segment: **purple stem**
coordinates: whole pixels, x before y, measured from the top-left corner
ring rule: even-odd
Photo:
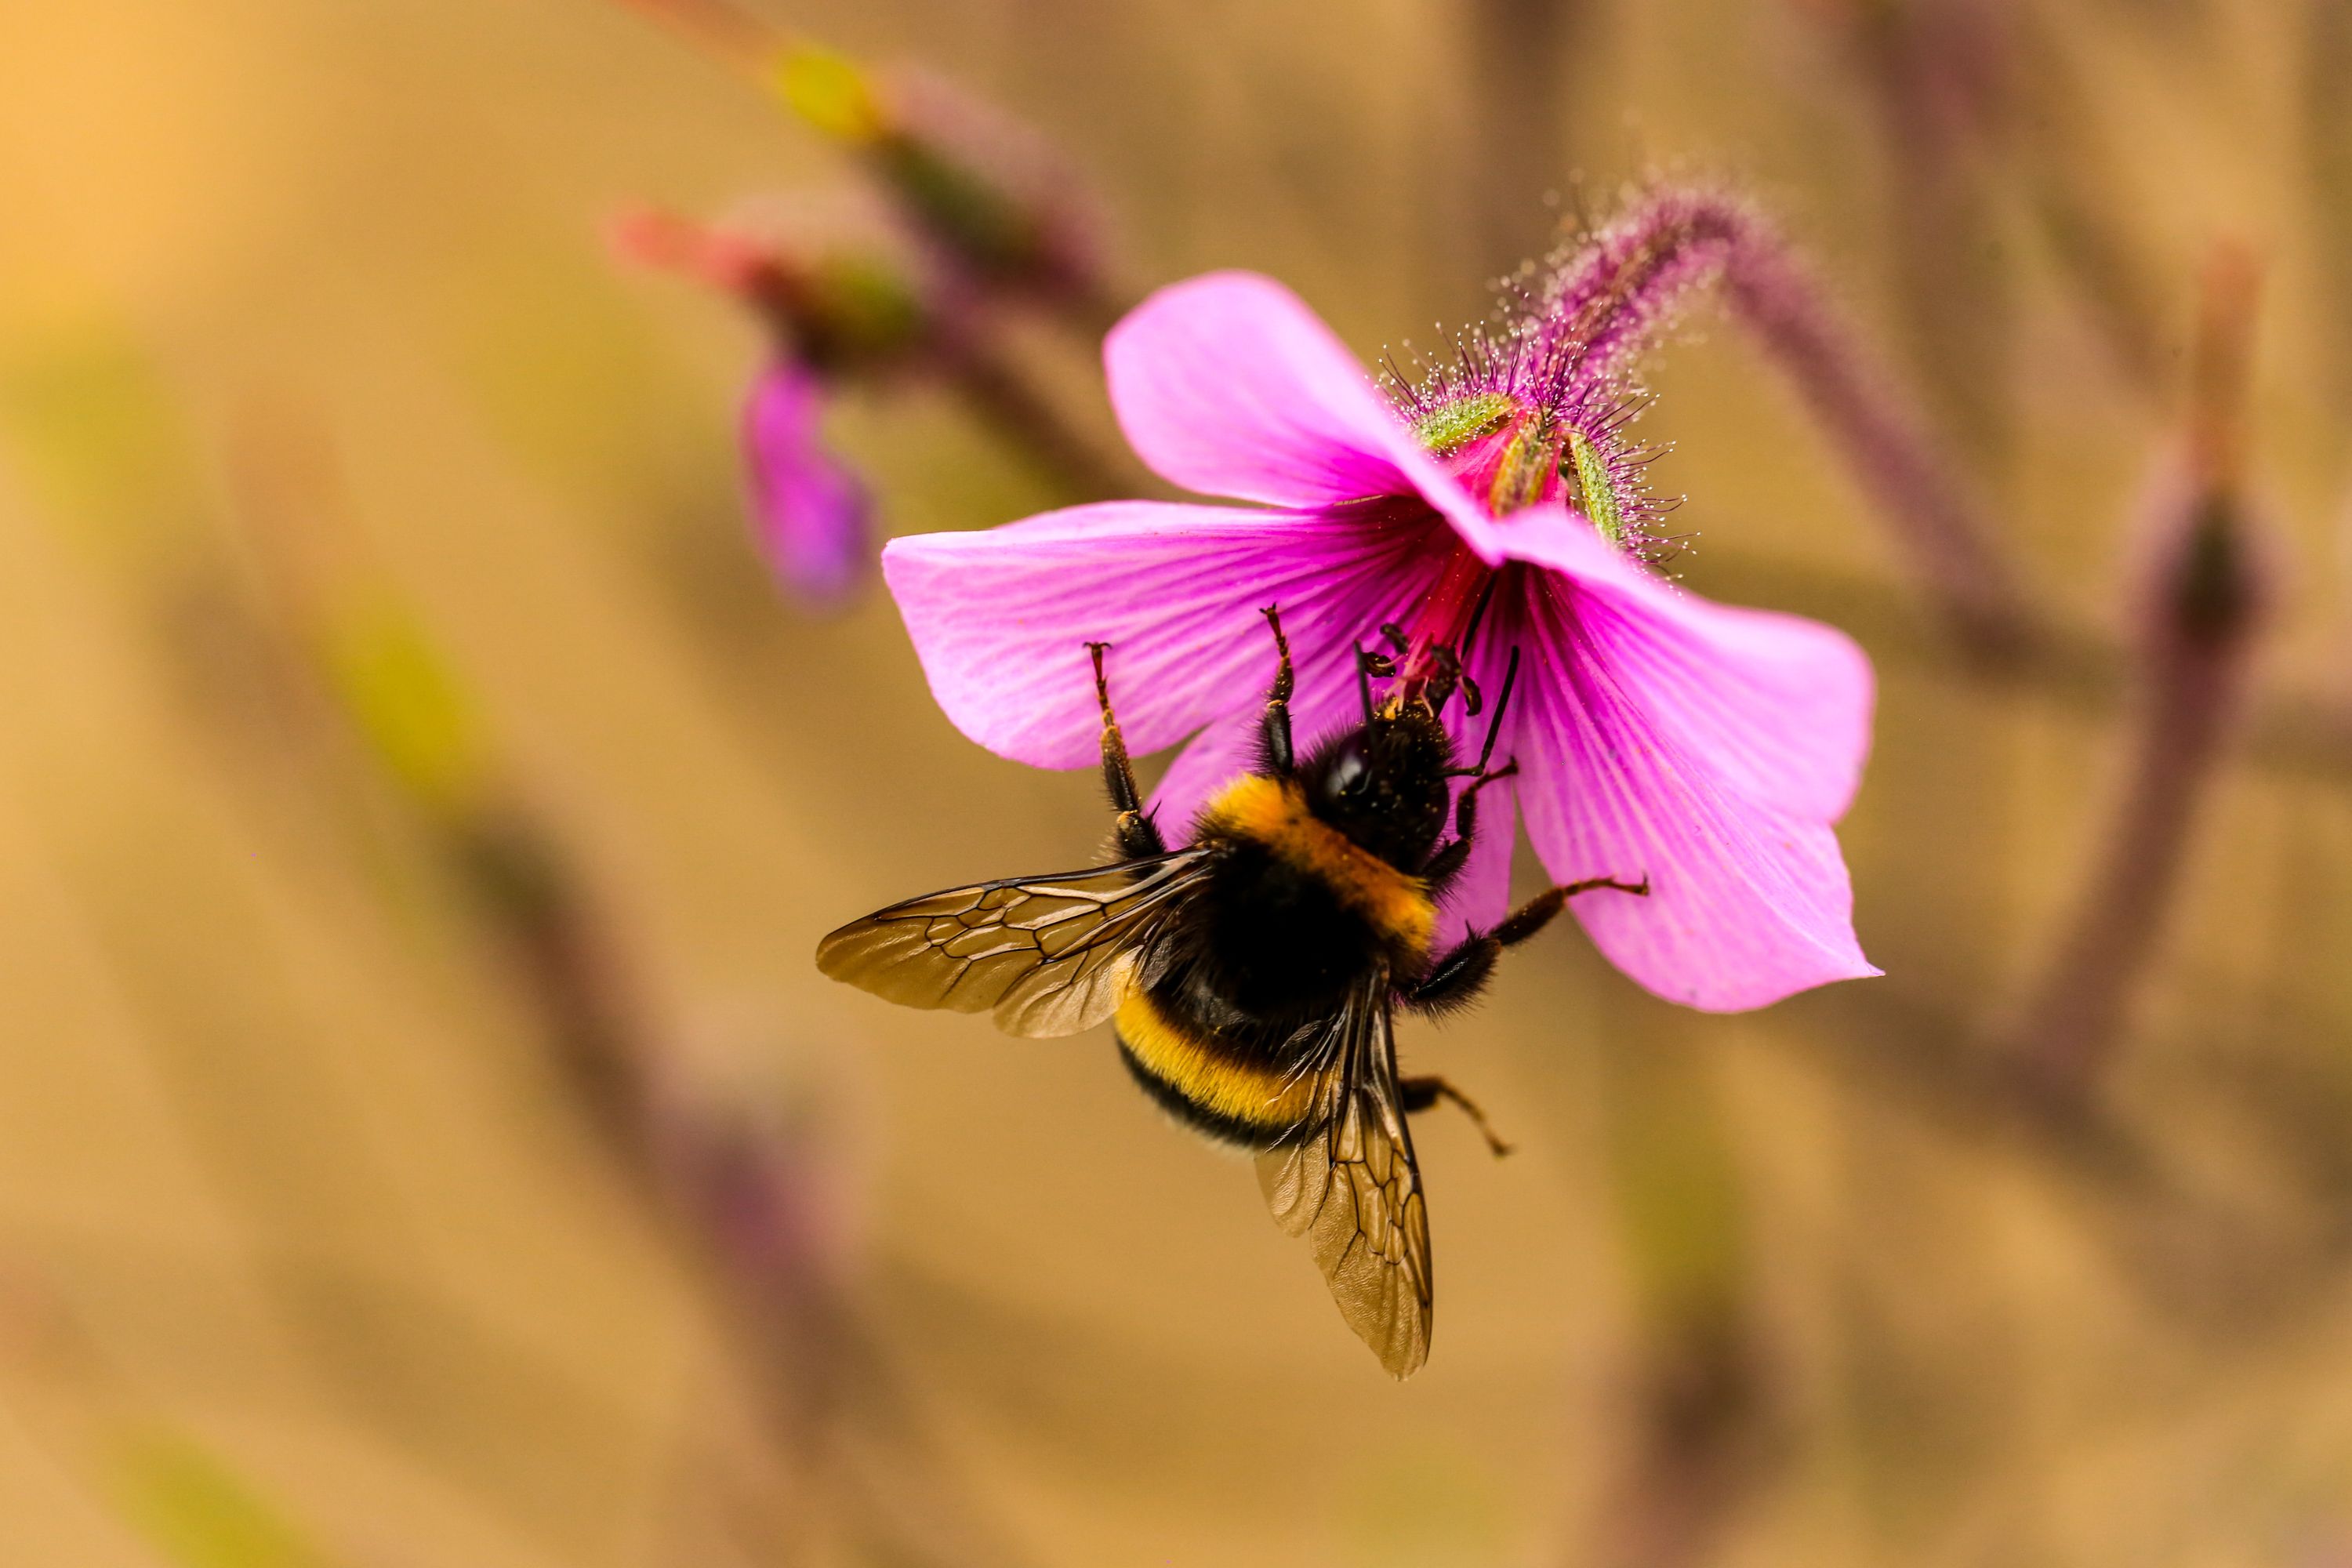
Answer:
[[[2028,1089],[2055,1110],[2078,1108],[2115,1054],[2137,984],[2155,952],[2192,835],[2196,814],[2241,710],[2249,661],[2268,597],[2257,542],[2252,537],[2240,480],[2243,380],[2252,324],[2252,268],[2242,254],[2224,250],[2208,271],[2184,477],[2161,488],[2147,528],[2156,548],[2155,568],[2141,603],[2140,654],[2147,704],[2122,799],[2080,894],[2071,923],[2013,1029],[2011,1042]]]
[[[673,1225],[747,1354],[761,1408],[793,1480],[814,1489],[832,1482],[860,1529],[894,1562],[975,1567],[1018,1561],[975,1502],[954,1482],[861,1322],[826,1247],[824,1205],[804,1142],[746,1115],[730,1113],[672,1084],[601,921],[551,838],[522,811],[492,809],[447,824],[462,864],[488,908],[584,1107],[646,1196]],[[861,1475],[854,1456],[866,1435],[886,1446],[886,1479]]]
[[[2029,612],[2021,588],[2001,555],[1988,508],[1942,451],[1905,389],[1865,349],[1785,238],[1745,204],[1717,193],[1669,188],[1653,192],[1599,234],[1553,290],[1546,331],[1560,342],[1582,342],[1567,374],[1596,381],[1620,374],[1654,342],[1691,291],[1719,282],[1729,308],[1795,388],[1894,531],[1918,576],[1972,652],[1998,656],[2013,646]]]

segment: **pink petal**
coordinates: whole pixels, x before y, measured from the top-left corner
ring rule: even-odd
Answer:
[[[963,733],[998,753],[1038,766],[1088,766],[1097,758],[1100,725],[1086,643],[1105,640],[1110,690],[1130,750],[1139,755],[1170,745],[1222,715],[1256,710],[1275,671],[1275,650],[1259,609],[1277,603],[1313,695],[1328,687],[1328,667],[1424,585],[1427,524],[1133,500],[1077,507],[994,530],[898,538],[883,551],[883,569],[940,707]]]
[[[1522,675],[1521,802],[1532,840],[1549,874],[1562,882],[1602,876],[1651,882],[1647,899],[1603,889],[1580,896],[1571,906],[1601,951],[1631,977],[1663,997],[1712,1012],[1758,1007],[1828,981],[1874,974],[1852,931],[1851,889],[1835,837],[1828,827],[1752,801],[1694,754],[1649,706],[1622,652],[1596,636],[1589,591],[1556,581],[1538,585],[1526,609],[1547,667],[1540,680]]]
[[[1261,275],[1227,270],[1161,288],[1121,321],[1105,340],[1105,361],[1111,401],[1129,444],[1147,465],[1172,483],[1200,493],[1305,509],[1381,496],[1422,494],[1489,563],[1496,560],[1490,520],[1412,434],[1344,345],[1290,289]]]
[[[836,598],[853,587],[866,570],[870,557],[869,498],[857,478],[825,449],[820,439],[821,386],[814,374],[796,363],[782,361],[762,373],[745,405],[742,431],[752,503],[761,542],[774,569],[790,586],[821,599]]]
[[[1661,733],[1738,795],[1796,817],[1824,822],[1840,818],[1853,800],[1870,746],[1875,681],[1866,655],[1844,634],[1826,625],[1786,615],[1719,605],[1660,580],[1603,541],[1584,520],[1555,504],[1531,509],[1491,526],[1506,555],[1568,574],[1577,581],[1579,622],[1594,642],[1606,648],[1616,678]]]

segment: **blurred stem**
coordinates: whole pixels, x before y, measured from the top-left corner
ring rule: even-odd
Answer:
[[[940,362],[948,380],[963,402],[988,427],[1025,454],[1038,472],[1080,500],[1109,500],[1134,493],[1136,484],[1105,458],[1097,446],[1066,420],[1054,404],[1001,348],[968,334],[940,346]]]
[[[2326,280],[2321,295],[2336,306],[2322,312],[2323,330],[2329,333],[2334,395],[2339,420],[2352,408],[2352,6],[2340,0],[2306,0],[2303,58],[2303,113],[2309,174],[2314,189],[2309,209],[2318,231],[2317,255]]]
[[[2013,1029],[2011,1042],[2028,1089],[2051,1106],[2070,1110],[2084,1100],[2116,1049],[2129,1002],[2156,949],[2190,841],[2195,816],[2235,717],[2265,595],[2242,493],[2245,384],[2252,328],[2254,267],[2245,254],[2226,248],[2216,255],[2205,277],[2186,444],[2186,479],[2165,494],[2151,522],[2157,569],[2143,612],[2140,654],[2146,708],[2132,746],[2129,776],[2098,854],[2077,896],[2074,915]]]
[[[1603,1519],[1604,1537],[1595,1559],[1606,1568],[1681,1568],[1706,1561],[1755,1476],[1765,1384],[1747,1310],[1747,1245],[1738,1178],[1713,1087],[1691,1043],[1635,1026],[1611,1036],[1620,1042],[1609,1054],[1609,1145],[1615,1194],[1640,1321],[1641,1352],[1625,1466]]]
[[[1529,251],[1539,211],[1537,203],[1559,180],[1566,166],[1568,88],[1576,54],[1571,41],[1591,36],[1596,11],[1591,0],[1471,0],[1464,21],[1475,89],[1469,96],[1475,141],[1470,163],[1481,175],[1472,195],[1479,203],[1478,227],[1482,238],[1477,265],[1486,273],[1505,272]]]
[[[1971,155],[1970,142],[1990,142],[1999,134],[2007,42],[1988,0],[1916,0],[1912,5],[1864,6],[1858,40],[1892,157],[1895,194],[1890,205],[1897,282],[1916,380],[1935,402],[1940,418],[1979,463],[1999,468],[2009,445],[2009,353],[2011,331],[2005,278],[1994,240],[1988,160]]]
[[[2085,111],[2091,98],[2061,42],[2042,24],[2034,7],[1992,0],[1934,0],[1895,5],[1877,0],[1833,0],[1800,8],[1834,18],[1878,103],[1897,171],[1894,216],[1901,282],[1924,384],[1945,390],[1948,407],[1961,429],[1996,435],[2003,409],[1972,408],[1950,366],[1972,366],[1965,385],[2006,404],[2006,365],[1986,363],[1977,330],[2001,308],[2006,268],[1999,257],[1994,208],[2002,195],[2011,196],[2041,236],[2083,311],[2133,388],[2152,400],[2166,387],[2163,310],[2116,217],[2114,159]],[[2006,327],[1989,341],[2006,345]]]
[[[2096,717],[2126,708],[2135,690],[2135,658],[2127,647],[2095,630],[2042,614],[2021,621],[2011,642],[1990,659],[1958,649],[1921,615],[1916,598],[1899,587],[1850,574],[1722,548],[1710,548],[1692,578],[1714,593],[1839,625],[1864,644],[1879,662],[2032,698],[2068,711]],[[2314,778],[2338,784],[2352,783],[2352,701],[2340,692],[2280,689],[2248,697],[2240,748],[2246,760],[2285,775]]]
[[[2120,184],[2114,151],[2091,121],[2091,94],[2067,51],[2028,6],[2014,6],[2012,23],[2022,34],[2015,50],[2020,103],[2015,121],[2021,133],[2018,145],[1999,159],[2089,321],[2106,345],[2111,360],[2141,395],[2154,403],[2168,391],[2172,368],[2164,349],[2168,311],[2137,258],[2138,248],[2114,219]]]
[[[1559,352],[1572,374],[1593,381],[1619,374],[1651,348],[1684,298],[1718,283],[1729,311],[1756,337],[1769,362],[1789,379],[1896,538],[1912,569],[1964,645],[1985,656],[2000,652],[2030,609],[2025,594],[2002,552],[1993,516],[1962,470],[1948,458],[1906,389],[1870,353],[1791,245],[1747,204],[1711,188],[1661,185],[1646,193],[1589,238],[1552,287],[1541,328],[1548,353]]]
[[[798,33],[771,25],[729,0],[620,0],[670,26],[702,49],[756,81],[801,121],[856,158],[868,177],[897,210],[969,279],[1042,305],[1060,322],[1088,339],[1099,338],[1128,305],[1101,273],[1087,215],[1069,173],[1042,170],[992,145],[981,105],[917,74],[869,67]]]
[[[811,1191],[809,1161],[792,1140],[749,1116],[733,1116],[670,1084],[623,982],[624,968],[552,844],[523,814],[491,810],[458,825],[455,847],[548,1025],[550,1037],[582,1102],[648,1200],[690,1244],[689,1260],[708,1275],[726,1328],[747,1351],[758,1403],[794,1478],[810,1487],[833,1486],[852,1504],[853,1524],[884,1561],[967,1568],[1017,1561],[938,1461],[824,1256],[822,1199]],[[874,1483],[842,1449],[843,1419],[851,1410],[887,1442],[888,1482]]]
[[[1993,518],[1978,492],[1939,447],[1927,425],[1885,369],[1874,364],[1848,326],[1832,310],[1819,285],[1778,235],[1748,225],[1727,268],[1726,287],[1735,310],[1796,389],[1886,520],[1964,648],[1991,658],[2012,646],[2031,610],[2024,592],[2003,555]]]
[[[787,1527],[761,1532],[771,1559],[795,1560],[818,1488],[836,1486],[881,1555],[903,1563],[982,1564],[1013,1561],[935,1460],[861,1328],[826,1248],[809,1157],[790,1135],[681,1086],[635,987],[635,972],[557,842],[508,775],[466,683],[347,528],[339,528],[314,445],[278,438],[247,468],[257,537],[291,637],[310,654],[362,761],[436,837],[535,1013],[563,1079],[610,1153],[707,1288],[719,1323],[739,1352],[756,1405],[782,1462],[766,1476],[782,1492],[747,1500],[746,1517],[782,1514]],[[852,1405],[867,1436],[884,1438],[887,1482],[869,1482],[842,1429]]]

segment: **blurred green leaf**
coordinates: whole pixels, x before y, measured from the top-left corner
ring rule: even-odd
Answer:
[[[372,751],[408,793],[430,808],[450,813],[478,805],[485,795],[490,769],[489,752],[476,709],[462,682],[411,611],[386,595],[366,601],[337,619],[329,630],[326,663],[334,690]]]
[[[194,463],[171,394],[151,356],[121,324],[97,317],[38,326],[0,358],[0,432],[36,502],[82,542],[115,558],[150,553],[185,511],[195,481]]]
[[[127,1521],[170,1562],[190,1568],[322,1568],[332,1561],[269,1501],[216,1456],[184,1434],[158,1428],[140,1432],[123,1443],[114,1463],[115,1489]]]

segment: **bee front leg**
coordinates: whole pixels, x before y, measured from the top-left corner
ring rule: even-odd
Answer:
[[[1433,896],[1443,894],[1465,868],[1475,838],[1476,821],[1476,799],[1479,790],[1487,784],[1517,774],[1516,760],[1493,772],[1478,775],[1461,795],[1455,807],[1454,837],[1436,852],[1422,873]]]
[[[1278,606],[1271,605],[1262,610],[1276,642],[1279,662],[1261,723],[1261,746],[1266,772],[1276,776],[1286,776],[1292,772],[1295,761],[1289,704],[1294,690],[1294,673],[1289,646],[1280,625]]]
[[[1103,777],[1116,813],[1114,837],[1121,857],[1128,859],[1140,859],[1167,854],[1167,847],[1155,823],[1143,810],[1129,760],[1108,690],[1103,658],[1110,644],[1091,641],[1086,645],[1091,656],[1096,690],[1103,721],[1101,750]]]
[[[1426,1076],[1399,1079],[1398,1086],[1402,1109],[1410,1115],[1432,1108],[1441,1098],[1453,1103],[1469,1117],[1496,1158],[1510,1154],[1514,1146],[1496,1133],[1479,1106],[1443,1077]]]

